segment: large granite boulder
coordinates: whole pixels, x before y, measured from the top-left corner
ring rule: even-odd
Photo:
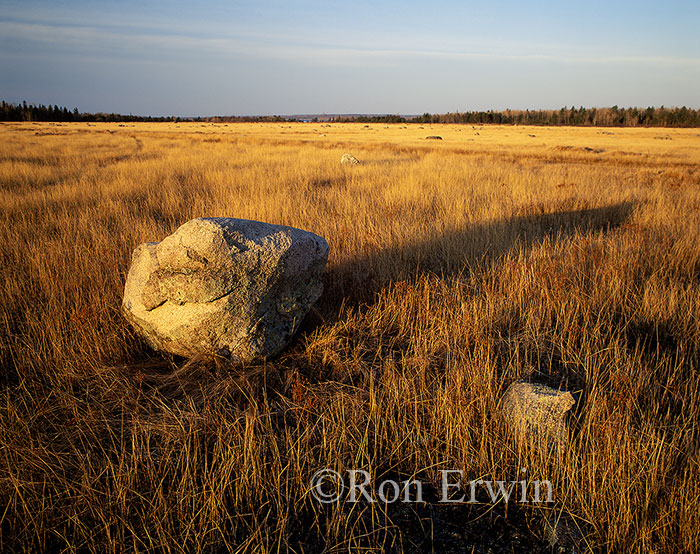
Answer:
[[[159,243],[155,242],[141,244],[134,251],[124,291],[123,308],[128,320],[153,348],[188,357],[200,354],[224,355],[236,361],[247,362],[266,359],[277,354],[288,344],[306,314],[322,293],[321,275],[330,252],[326,240],[312,233],[291,227],[233,218],[202,218],[189,221]]]

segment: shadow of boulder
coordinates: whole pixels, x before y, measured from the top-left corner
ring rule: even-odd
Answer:
[[[608,230],[622,225],[628,218],[633,208],[632,202],[623,202],[603,207],[527,215],[451,228],[422,237],[409,244],[392,246],[363,253],[346,263],[327,266],[324,278],[325,292],[318,305],[318,309],[326,316],[336,313],[342,304],[355,305],[371,302],[378,292],[391,283],[406,279],[411,279],[428,273],[447,278],[461,274],[478,265],[498,259],[517,249],[528,250],[548,240],[552,241],[579,233],[590,233]]]

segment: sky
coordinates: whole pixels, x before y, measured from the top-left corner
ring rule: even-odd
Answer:
[[[495,109],[556,109],[566,106],[686,106],[700,109],[700,0],[568,2],[564,0],[504,1],[309,1],[219,1],[0,0],[0,100],[78,107],[82,111],[181,116],[352,113],[416,114]]]

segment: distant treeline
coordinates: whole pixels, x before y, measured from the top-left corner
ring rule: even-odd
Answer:
[[[519,110],[458,112],[442,114],[426,113],[420,116],[383,115],[379,116],[335,116],[315,118],[311,121],[325,121],[375,123],[429,123],[538,125],[561,126],[589,126],[632,127],[638,126],[671,127],[700,127],[700,110],[681,107],[620,108],[616,106],[608,108],[577,108],[573,107],[556,110]],[[166,117],[137,116],[112,113],[80,113],[76,107],[71,111],[65,107],[28,104],[24,102],[17,104],[2,101],[0,108],[0,121],[42,121],[63,122],[78,121],[101,122],[141,122],[188,121],[224,123],[233,122],[289,122],[296,121],[295,117],[271,116],[225,116],[186,118],[172,116]]]
[[[421,116],[406,118],[396,115],[346,118],[341,120],[371,123],[446,123],[469,124],[508,124],[564,126],[607,126],[624,127],[647,126],[672,127],[700,127],[700,111],[685,107],[677,108],[656,107],[640,108],[620,108],[616,106],[609,108],[577,108],[573,107],[556,110],[519,110],[459,112],[440,114],[425,113]]]
[[[71,122],[75,121],[94,122],[130,122],[145,121],[152,122],[171,121],[180,119],[173,117],[159,117],[124,115],[113,113],[91,113],[81,112],[76,108],[70,110],[65,107],[28,104],[26,101],[19,104],[10,103],[2,101],[0,105],[0,121],[28,121],[51,122]]]
[[[296,121],[292,118],[285,118],[281,116],[226,116],[204,117],[186,117],[168,116],[160,117],[129,115],[113,113],[96,113],[80,112],[77,107],[71,110],[65,107],[29,104],[25,101],[20,104],[16,104],[2,101],[0,105],[0,121],[26,121],[49,122],[155,122],[173,121],[178,122],[184,121],[205,122],[275,122]]]
[[[245,122],[290,122],[297,121],[295,118],[276,115],[272,115],[268,116],[214,116],[206,117],[188,118],[189,121],[211,122],[218,123]]]

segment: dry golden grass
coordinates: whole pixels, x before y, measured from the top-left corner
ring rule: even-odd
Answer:
[[[440,505],[320,504],[309,495],[309,479],[319,468],[364,468],[376,477],[414,477],[439,485],[439,469],[463,469],[466,479],[516,479],[525,465],[530,478],[554,482],[556,508],[575,515],[597,550],[652,552],[691,551],[700,540],[700,401],[700,134],[699,130],[554,128],[332,124],[21,124],[0,126],[1,391],[0,426],[0,549],[46,551],[345,551],[479,551],[496,542],[503,548],[537,549],[549,507]],[[325,293],[294,343],[276,361],[244,368],[203,361],[184,363],[153,352],[130,330],[119,308],[131,251],[140,242],[161,239],[190,218],[226,215],[295,226],[323,235],[331,246]],[[523,377],[580,392],[569,444],[560,457],[514,441],[498,422],[498,402],[510,382]],[[365,162],[354,168],[338,164],[346,150]],[[515,533],[529,528],[530,538],[514,539]]]

